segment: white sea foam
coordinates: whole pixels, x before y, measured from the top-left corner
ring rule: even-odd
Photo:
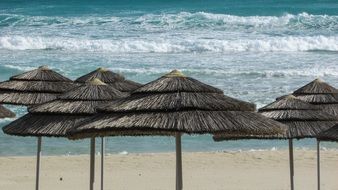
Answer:
[[[338,76],[337,68],[327,67],[320,67],[322,68],[317,68],[295,69],[273,70],[249,71],[245,71],[226,69],[212,69],[208,68],[196,69],[190,69],[184,68],[180,69],[182,72],[194,75],[201,76],[205,76],[209,75],[214,77],[221,76],[233,76],[237,75],[242,76],[255,76],[264,78],[268,78],[277,77],[275,78],[284,77],[292,77],[296,76],[315,77]],[[110,69],[120,73],[139,75],[156,75],[160,76],[168,72],[168,68],[117,68],[115,67]]]
[[[260,52],[283,51],[312,51],[316,50],[329,51],[338,51],[338,16],[318,15],[312,15],[305,13],[295,15],[287,14],[280,16],[240,16],[199,12],[193,13],[182,12],[178,13],[146,14],[139,16],[134,15],[122,16],[108,16],[88,15],[80,17],[55,17],[6,14],[0,14],[0,27],[3,31],[0,35],[0,49],[19,50],[48,50],[87,51],[121,53],[147,53],[151,52],[160,53],[212,52],[255,51]],[[16,29],[20,26],[20,30]]]
[[[273,148],[258,149],[252,149],[244,150],[240,149],[234,150],[228,150],[218,151],[216,152],[231,153],[235,153],[240,152],[238,153],[245,152],[259,152],[272,151],[276,151],[279,149],[276,147],[271,147]]]
[[[16,65],[12,64],[14,65],[6,64],[2,66],[12,69],[14,69],[22,71],[27,71],[31,70],[36,69],[36,67],[28,66]]]
[[[122,151],[122,152],[117,153],[120,155],[126,155],[130,154],[126,151]]]
[[[270,149],[250,149],[249,152],[255,152],[268,151],[277,151],[278,150],[277,147],[273,147]]]
[[[178,38],[174,39],[164,38],[144,39],[126,38],[114,40],[104,39],[100,40],[84,39],[57,37],[36,37],[14,36],[0,36],[0,49],[19,50],[56,50],[79,51],[111,52],[114,53],[174,53],[197,52],[234,52],[241,51],[264,52],[299,51],[338,51],[338,36],[321,36],[315,36],[297,37],[293,36],[285,37],[266,37],[262,39],[242,39],[232,40],[208,39]]]
[[[40,16],[33,16],[13,14],[0,14],[0,26],[31,26],[35,27],[44,26],[75,26],[79,27],[84,26],[98,26],[102,25],[109,26],[115,25],[113,26],[121,25],[127,27],[141,27],[150,29],[154,27],[169,28],[194,28],[217,27],[234,29],[235,28],[245,29],[256,28],[254,29],[263,28],[282,27],[300,29],[313,29],[338,30],[338,16],[320,15],[312,15],[307,13],[293,14],[287,14],[280,16],[240,16],[225,14],[219,14],[203,12],[197,12],[193,13],[187,12],[180,12],[178,13],[146,14],[139,16],[132,15],[119,17],[115,16],[108,16],[88,15],[80,17]]]
[[[7,123],[11,122],[15,120],[15,118],[4,118],[0,120],[0,124]]]
[[[109,16],[103,17],[105,16],[93,16],[93,15],[81,17],[73,17],[51,16],[34,16],[14,14],[0,14],[0,26],[31,26],[35,27],[42,26],[82,26],[99,25],[111,23],[115,23],[120,21],[120,17]]]

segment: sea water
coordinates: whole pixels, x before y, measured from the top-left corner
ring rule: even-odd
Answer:
[[[99,67],[106,67],[115,72],[121,73],[129,79],[143,83],[147,83],[174,69],[180,69],[187,75],[219,88],[227,95],[255,103],[260,107],[272,101],[279,96],[287,94],[316,78],[320,77],[334,86],[338,87],[338,1],[290,0],[279,1],[271,0],[182,0],[126,0],[122,1],[104,0],[95,1],[83,0],[45,0],[41,1],[11,0],[0,0],[0,80],[6,80],[12,75],[33,69],[41,65],[47,65],[51,68],[72,79],[76,78]],[[287,148],[287,141],[265,140],[213,142],[211,136],[183,136],[183,151],[229,151],[252,150],[275,150]],[[174,139],[170,137],[107,137],[107,153],[146,152],[161,152],[174,151]],[[88,154],[89,140],[72,141],[62,138],[43,138],[43,154]],[[36,150],[36,138],[7,136],[0,131],[0,155],[34,155]],[[297,148],[310,149],[315,148],[315,140],[306,140],[296,141]],[[20,116],[26,113],[26,107],[8,106]],[[325,143],[324,147],[337,149],[336,143]],[[0,120],[0,126],[4,126],[12,120]]]

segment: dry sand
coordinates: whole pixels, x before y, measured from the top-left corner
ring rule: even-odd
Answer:
[[[263,151],[261,152],[212,153],[183,153],[183,163],[184,189],[191,190],[284,190],[289,189],[289,176],[288,151]],[[111,155],[106,157],[105,172],[105,190],[171,190],[175,188],[175,157],[174,153],[161,153],[159,154],[145,154]],[[82,155],[80,156],[43,156],[41,166],[41,190],[81,190],[88,189],[89,169],[89,155]],[[35,157],[0,157],[0,190],[33,190],[35,182]],[[295,188],[298,190],[316,190],[316,151],[311,151],[297,150],[295,153]],[[338,190],[338,151],[322,151],[322,190]],[[96,189],[100,188],[99,157],[97,155],[96,166]]]

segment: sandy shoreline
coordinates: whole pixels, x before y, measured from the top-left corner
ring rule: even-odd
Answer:
[[[235,190],[283,190],[289,189],[289,175],[288,152],[285,150],[281,151],[242,152],[228,153],[183,153],[183,163],[184,189],[201,190],[222,190],[226,189]],[[163,190],[175,189],[175,157],[174,153],[160,153],[158,154],[140,154],[118,155],[110,155],[106,157],[105,172],[105,189],[109,190],[118,189]],[[89,169],[89,156],[85,155],[79,156],[43,156],[41,168],[41,189],[56,190],[78,190],[88,189]],[[35,157],[0,157],[0,189],[5,190],[24,190],[34,189],[35,177]],[[303,190],[316,190],[316,151],[311,151],[297,150],[295,154],[295,173],[296,177],[295,188]],[[338,151],[322,151],[322,190],[338,190]],[[99,156],[97,156],[96,165],[96,189],[99,189],[100,176],[99,169],[100,165],[99,160]]]

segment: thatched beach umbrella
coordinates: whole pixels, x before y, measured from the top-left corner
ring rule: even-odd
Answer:
[[[18,75],[12,76],[8,81],[0,82],[0,103],[16,105],[32,106],[38,104],[44,103],[53,100],[57,98],[57,96],[77,86],[69,79],[54,71],[50,69],[46,66],[42,66],[38,68],[30,71],[28,71]],[[41,146],[41,143],[38,137],[37,147]],[[36,189],[38,189],[38,183],[36,183]],[[40,155],[39,148],[37,154]],[[39,165],[36,166],[39,167]]]
[[[112,86],[118,90],[122,92],[129,92],[133,91],[142,86],[141,84],[130,80],[125,79],[125,77],[120,74],[116,73],[104,68],[99,68],[87,74],[82,76],[75,80],[75,82],[82,83],[83,83],[94,78],[98,78],[99,79],[103,82],[107,84]]]
[[[289,139],[289,145],[290,167],[290,173],[291,189],[294,190],[294,175],[293,152],[293,139],[312,138],[317,136],[320,132],[325,130],[333,126],[338,120],[338,118],[323,111],[319,107],[305,102],[299,99],[292,95],[288,95],[278,99],[274,102],[258,110],[263,115],[285,124],[289,127],[287,138]]]
[[[14,113],[8,109],[1,105],[0,106],[0,118],[13,118],[15,117],[15,113]]]
[[[113,72],[105,68],[101,67],[97,69],[76,79],[75,82],[80,83],[84,83],[89,80],[96,78],[109,85],[114,87],[122,92],[129,92],[133,91],[142,86],[141,84],[130,80],[125,79],[125,77],[120,74],[116,73]],[[103,190],[103,186],[104,182],[103,183],[104,178],[103,177],[104,168],[104,164],[105,144],[104,137],[102,137],[101,140],[101,190]]]
[[[182,177],[181,134],[215,134],[219,133],[248,134],[262,135],[277,134],[285,132],[285,126],[275,121],[269,119],[254,112],[256,105],[225,96],[221,90],[208,85],[189,77],[184,76],[181,72],[175,70],[155,80],[132,92],[129,97],[115,101],[101,108],[98,114],[81,124],[77,127],[69,131],[70,139],[83,138],[101,136],[117,136],[164,135],[176,136],[176,190],[182,190],[183,186]]]
[[[316,105],[328,113],[338,116],[338,89],[337,89],[320,79],[315,79],[315,80],[309,83],[293,92],[293,95],[306,102]]]
[[[75,126],[79,122],[87,118],[96,113],[96,108],[101,105],[106,103],[108,101],[119,98],[125,97],[125,94],[106,84],[97,79],[94,79],[60,96],[55,100],[36,106],[29,108],[29,113],[7,125],[2,129],[6,134],[22,136],[34,136],[38,137],[37,171],[36,181],[38,190],[39,180],[40,157],[41,153],[41,137],[65,137],[67,131]],[[90,185],[92,190],[94,179],[93,173],[94,169],[95,139],[91,139],[91,175],[90,177],[91,181]]]
[[[321,141],[325,141],[338,142],[338,124],[336,124],[336,125],[327,130],[320,133],[317,137],[318,146],[317,149],[317,165],[318,179],[318,190],[320,190],[320,149],[319,144]]]
[[[52,70],[45,66],[42,66],[37,69],[26,72],[12,77],[8,81],[0,82],[0,103],[8,104],[21,105],[29,106],[39,104],[56,99],[58,95],[67,91],[77,86],[71,80]]]
[[[336,125],[327,130],[322,132],[317,136],[317,140],[322,141],[327,141],[338,142],[338,124],[336,124]]]
[[[292,93],[300,99],[317,106],[327,112],[338,117],[338,90],[332,86],[320,79],[315,79],[315,80],[309,83],[295,91]],[[317,165],[318,171],[318,190],[320,189],[320,170],[319,172],[320,166],[319,167],[320,157],[320,141],[317,141],[317,157],[318,167]]]

